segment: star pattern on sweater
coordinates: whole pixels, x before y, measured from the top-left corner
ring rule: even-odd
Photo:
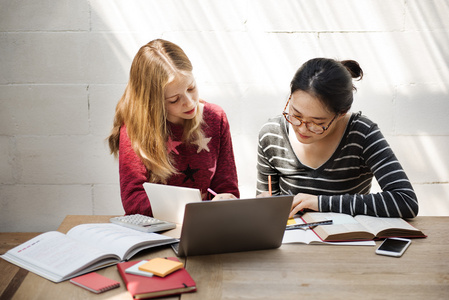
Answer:
[[[176,147],[183,143],[179,141],[174,141],[170,136],[167,142],[168,153],[173,152],[178,155],[179,155],[179,153],[176,149]]]
[[[208,144],[211,140],[212,138],[210,137],[208,138],[202,138],[197,140],[192,143],[195,144],[199,147],[198,148],[197,153],[199,153],[203,150],[207,150],[205,151],[210,152],[210,149],[208,148]]]
[[[211,173],[210,179],[211,178],[212,179],[215,173],[216,169],[216,165],[215,163],[213,167],[208,169]]]
[[[190,165],[188,164],[186,169],[180,172],[182,172],[186,176],[183,181],[184,184],[189,179],[193,182],[195,182],[193,174],[194,175],[197,171],[198,173],[199,169],[194,169],[190,168]]]

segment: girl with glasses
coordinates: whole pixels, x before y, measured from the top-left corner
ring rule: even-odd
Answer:
[[[362,214],[383,217],[395,217],[412,218],[418,214],[418,201],[412,186],[398,160],[376,124],[360,113],[350,113],[355,88],[351,80],[363,78],[363,71],[357,62],[352,60],[340,61],[324,58],[316,58],[308,61],[299,68],[291,82],[291,93],[281,116],[270,119],[259,132],[257,194],[267,195],[269,190],[268,182],[271,181],[272,194],[295,194],[290,217],[303,210],[344,213],[352,215]],[[383,191],[375,194],[370,192],[373,176],[377,180]]]
[[[112,132],[108,139],[111,153],[119,157],[119,172],[122,203],[126,214],[140,214],[152,216],[151,203],[144,190],[143,183],[148,182],[195,188],[200,189],[204,200],[215,196],[208,193],[208,187],[218,193],[214,198],[226,199],[239,197],[238,183],[229,125],[225,112],[217,105],[205,102],[199,98],[198,88],[193,74],[191,62],[180,47],[168,41],[157,39],[141,47],[132,62],[129,81],[124,93],[117,105]]]

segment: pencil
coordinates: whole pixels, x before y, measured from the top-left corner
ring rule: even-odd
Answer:
[[[271,179],[271,175],[268,175],[268,183],[269,195],[272,196],[272,192]]]
[[[209,188],[206,190],[214,196],[215,196],[218,194],[211,189]]]

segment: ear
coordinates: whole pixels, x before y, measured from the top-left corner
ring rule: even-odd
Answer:
[[[344,113],[340,113],[336,119],[336,121],[339,121],[347,117],[348,113],[349,112],[342,112]]]

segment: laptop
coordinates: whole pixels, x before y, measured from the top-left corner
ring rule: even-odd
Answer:
[[[277,196],[262,198],[223,200],[208,201],[196,203],[188,203],[185,207],[185,213],[180,236],[180,242],[172,245],[176,255],[182,257],[187,256],[258,250],[277,248],[281,245],[292,203],[294,196]]]
[[[198,202],[202,202],[201,193],[199,189],[166,185],[162,184],[148,183],[144,183],[143,186],[150,202],[154,218],[161,220],[179,224],[183,224],[184,210],[186,203]]]

